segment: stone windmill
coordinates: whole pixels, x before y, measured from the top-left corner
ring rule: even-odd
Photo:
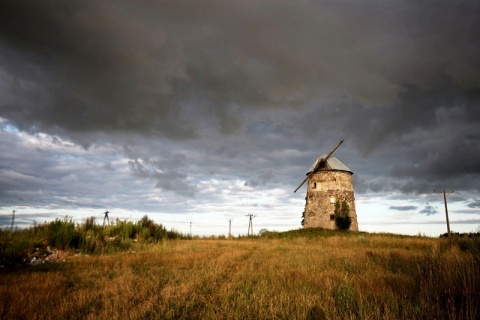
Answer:
[[[345,200],[348,204],[350,209],[349,215],[351,219],[351,224],[349,230],[358,231],[358,225],[354,199],[354,193],[352,181],[353,172],[339,160],[331,155],[343,143],[342,139],[337,146],[328,154],[321,155],[313,165],[307,174],[307,176],[294,192],[296,192],[308,179],[305,210],[303,214],[304,216],[304,228],[312,228],[319,227],[327,229],[337,229],[334,213],[336,202]]]

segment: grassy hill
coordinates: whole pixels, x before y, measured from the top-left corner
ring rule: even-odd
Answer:
[[[124,250],[109,254],[66,253],[58,262],[26,267],[0,269],[0,319],[38,318],[45,319],[377,319],[480,319],[480,254],[480,240],[474,237],[432,238],[332,231],[316,229],[301,229],[280,233],[264,231],[257,237],[230,239],[179,239],[137,243]]]

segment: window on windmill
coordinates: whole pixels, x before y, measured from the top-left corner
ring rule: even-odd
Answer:
[[[333,221],[335,219],[334,214],[330,214],[330,220]]]
[[[313,182],[313,189],[316,189],[317,185],[317,183],[315,182]]]
[[[336,197],[332,195],[329,197],[330,201],[331,204],[335,204],[336,200]]]

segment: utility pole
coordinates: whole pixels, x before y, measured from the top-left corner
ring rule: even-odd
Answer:
[[[190,223],[190,237],[192,237],[192,221],[190,221],[189,225]]]
[[[249,225],[247,233],[247,237],[248,236],[252,235],[253,237],[253,225],[252,221],[253,217],[257,217],[256,216],[252,214],[247,214],[249,215],[245,215],[249,217]]]
[[[442,192],[443,193],[445,209],[446,217],[447,229],[448,233],[448,237],[450,237],[450,229],[448,213],[447,203],[447,199],[446,199],[448,195],[452,194],[455,191],[452,191],[448,193],[444,190]],[[434,193],[442,193],[440,192],[435,190],[434,189]]]
[[[229,223],[229,233],[228,237],[231,238],[231,223],[233,219],[228,219]]]
[[[11,232],[13,233],[14,224],[15,214],[16,211],[14,210],[12,210],[12,217]]]

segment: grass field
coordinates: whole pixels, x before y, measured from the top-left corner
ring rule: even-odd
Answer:
[[[115,254],[69,256],[65,262],[51,263],[43,265],[0,270],[0,319],[480,319],[480,248],[478,239],[457,239],[413,237],[344,232],[333,232],[300,230],[282,234],[268,233],[258,238],[170,240]]]

